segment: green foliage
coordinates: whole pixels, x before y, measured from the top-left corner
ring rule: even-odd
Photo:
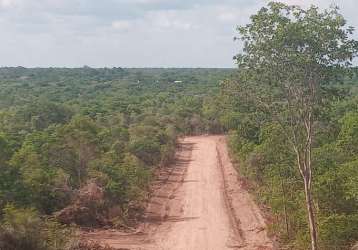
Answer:
[[[321,219],[320,222],[320,231],[323,248],[329,250],[349,249],[351,246],[352,239],[358,239],[358,214],[348,215],[342,215],[333,214]]]
[[[72,116],[72,112],[69,108],[62,105],[45,100],[40,100],[35,102],[30,106],[26,106],[22,107],[17,111],[16,116],[25,122],[25,126],[30,128],[33,130],[41,130],[46,128],[52,124],[63,124],[68,122]]]
[[[339,141],[338,142],[340,147],[342,147],[348,154],[348,156],[352,157],[356,157],[358,154],[358,113],[356,112],[350,112],[352,113],[348,113],[340,120],[342,129],[341,130],[339,137]]]
[[[250,24],[238,28],[244,49],[236,58],[239,70],[235,74],[221,85],[222,89],[221,105],[226,107],[220,115],[225,128],[235,130],[230,132],[230,146],[241,173],[247,178],[259,201],[269,208],[273,214],[272,230],[279,236],[283,246],[288,249],[309,249],[310,237],[315,239],[313,230],[308,229],[307,215],[318,218],[319,247],[323,249],[347,249],[357,241],[357,167],[357,107],[357,96],[354,88],[357,84],[357,76],[348,73],[353,73],[352,60],[358,53],[358,42],[351,38],[354,28],[346,26],[346,22],[336,7],[321,11],[313,6],[306,9],[277,2],[272,2],[252,16]],[[302,191],[304,183],[307,191],[311,187],[312,199],[308,198],[309,202],[304,197],[311,197]],[[228,125],[234,113],[236,118],[234,123],[236,127]],[[306,203],[312,208],[313,213],[306,213]]]
[[[298,172],[290,166],[295,164],[294,155],[278,125],[269,121],[259,127],[259,144],[255,136],[248,140],[245,133],[239,132],[230,134],[230,147],[235,156],[240,160],[239,167],[241,172],[252,184],[253,191],[258,195],[258,199],[269,208],[275,217],[275,223],[272,228],[280,236],[282,242],[294,249],[306,249],[309,242],[306,225],[306,216],[303,196],[301,190],[301,179]],[[342,122],[337,135],[332,143],[322,144],[314,150],[315,179],[314,194],[317,208],[319,233],[321,237],[320,244],[323,249],[346,249],[357,240],[357,231],[358,191],[358,165],[355,154],[352,158],[351,147],[342,147],[342,139],[342,134],[347,134],[347,126]],[[335,123],[328,122],[332,127]],[[330,117],[330,119],[337,119],[337,117]],[[323,132],[322,136],[326,136]]]
[[[53,220],[43,221],[35,210],[31,209],[19,209],[9,205],[4,208],[3,224],[0,227],[0,249],[5,250],[65,250],[70,248],[71,243],[73,240],[74,231],[70,228],[66,228]]]
[[[159,159],[160,153],[160,144],[151,138],[145,138],[141,139],[138,139],[134,141],[132,141],[129,147],[130,152],[136,156],[146,164],[149,165],[154,165],[159,163],[160,157]]]
[[[0,244],[2,244],[1,249],[20,249],[39,250],[46,249],[46,244],[44,240],[44,236],[42,230],[42,221],[34,210],[24,209],[18,210],[11,206],[7,206],[4,210],[4,218],[3,225],[1,229],[1,236]]]
[[[88,183],[94,183],[104,192],[100,211],[95,213],[102,217],[106,217],[112,209],[120,207],[121,213],[117,221],[128,222],[132,211],[140,208],[147,196],[148,186],[155,168],[168,166],[175,156],[177,137],[184,134],[200,134],[209,130],[221,131],[221,126],[216,118],[218,110],[214,112],[203,112],[205,106],[208,111],[214,106],[209,100],[208,96],[218,90],[218,82],[228,76],[232,70],[226,69],[128,69],[115,68],[95,69],[88,68],[70,69],[53,68],[49,69],[30,69],[18,68],[0,68],[0,211],[8,204],[13,204],[26,210],[34,208],[40,216],[57,214],[77,202],[78,196]],[[54,229],[54,239],[58,238],[57,234],[60,224],[51,224]],[[44,228],[46,223],[42,221],[38,227]],[[34,214],[29,214],[27,218],[38,217]],[[105,218],[108,222],[114,218]],[[210,125],[216,120],[215,126]]]
[[[1,158],[0,159],[0,163],[3,165],[8,160],[10,152],[10,146],[5,135],[6,134],[0,134],[0,150],[1,148],[0,154]]]

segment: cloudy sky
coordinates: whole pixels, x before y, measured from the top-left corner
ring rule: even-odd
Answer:
[[[233,41],[236,25],[242,25],[248,22],[250,15],[254,13],[268,1],[264,0],[0,0],[0,66],[47,67],[51,66],[72,67],[87,65],[94,67],[110,67],[114,66],[129,67],[234,67],[232,57],[240,48],[239,43]],[[350,25],[358,27],[357,0],[282,0],[287,3],[306,5],[314,4],[324,9],[333,3],[340,6],[342,12],[348,20]]]

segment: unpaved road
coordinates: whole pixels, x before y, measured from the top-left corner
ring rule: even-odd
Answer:
[[[225,138],[221,136],[198,136],[196,137],[187,137],[180,142],[180,150],[178,150],[176,163],[159,176],[146,212],[146,220],[135,233],[125,234],[114,231],[99,231],[87,234],[85,238],[98,241],[120,249],[207,250],[243,249],[248,250],[269,250],[274,249],[272,240],[267,236],[265,221],[259,209],[245,189],[241,185],[237,173],[233,167],[229,158]]]

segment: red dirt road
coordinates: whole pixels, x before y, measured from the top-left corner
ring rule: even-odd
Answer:
[[[153,195],[148,205],[146,216],[146,221],[134,234],[124,234],[114,231],[100,231],[87,234],[85,238],[99,241],[119,249],[207,250],[243,249],[248,250],[274,250],[273,243],[267,235],[265,222],[259,209],[245,189],[242,188],[237,173],[233,167],[229,158],[225,137],[221,136],[199,136],[197,137],[187,137],[180,142],[180,150],[178,150],[176,163],[168,169],[171,170],[160,175],[153,191]]]

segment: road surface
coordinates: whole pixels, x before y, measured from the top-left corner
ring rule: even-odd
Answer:
[[[98,240],[105,244],[121,249],[145,249],[152,250],[156,249],[171,250],[220,250],[233,249],[256,250],[269,250],[274,249],[272,240],[267,236],[265,221],[259,209],[248,193],[242,186],[237,173],[231,163],[228,153],[225,137],[221,136],[199,136],[195,137],[187,137],[180,141],[180,147],[178,151],[175,164],[169,167],[167,171],[160,175],[156,184],[146,212],[146,220],[136,232],[131,234],[124,234],[113,231],[101,231],[86,235],[88,239]]]

